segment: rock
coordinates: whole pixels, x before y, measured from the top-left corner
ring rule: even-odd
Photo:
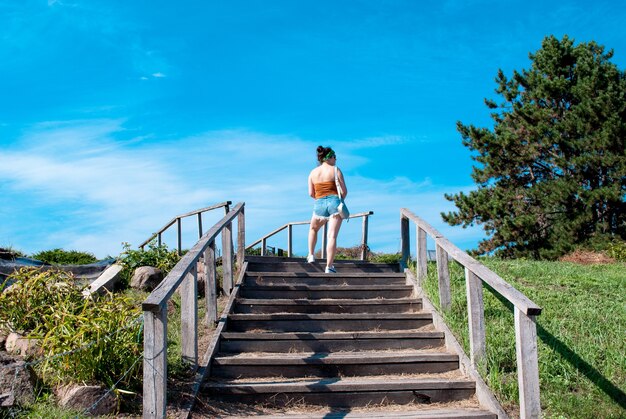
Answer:
[[[12,332],[7,336],[5,344],[6,351],[11,354],[18,354],[24,357],[35,357],[41,355],[41,349],[38,339],[29,339],[22,336],[18,333]]]
[[[34,402],[35,398],[35,392],[36,376],[30,365],[26,364],[25,361],[16,359],[5,352],[0,352],[0,406],[5,407],[10,407],[16,405],[27,405]]]
[[[94,416],[109,415],[114,415],[118,409],[119,401],[115,394],[102,386],[96,385],[89,385],[69,384],[71,385],[62,386],[55,389],[55,393],[58,399],[58,405],[64,408],[79,410]]]
[[[136,268],[131,281],[131,287],[137,289],[148,291],[152,291],[155,287],[159,285],[163,279],[163,274],[161,270],[154,267],[145,266]]]

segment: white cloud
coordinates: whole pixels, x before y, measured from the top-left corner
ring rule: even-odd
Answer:
[[[165,74],[160,72],[157,72],[152,74],[152,77],[157,78],[165,78],[166,76]]]
[[[94,252],[99,257],[118,254],[123,241],[138,244],[176,215],[226,200],[246,202],[247,241],[251,242],[287,222],[308,220],[312,204],[307,192],[306,181],[309,170],[315,167],[315,143],[290,135],[272,135],[244,130],[212,131],[170,142],[139,141],[135,139],[120,141],[117,137],[129,135],[122,120],[87,120],[39,124],[26,133],[19,143],[0,154],[0,186],[8,201],[16,205],[24,195],[34,198],[30,208],[12,208],[12,212],[27,211],[40,214],[37,218],[39,225],[30,225],[32,229],[45,231],[46,240],[38,241],[39,246],[70,248]],[[444,200],[443,193],[466,189],[457,187],[439,188],[428,179],[416,181],[400,177],[385,181],[346,173],[350,193],[348,203],[353,213],[372,210],[375,214],[370,221],[370,241],[373,251],[397,251],[399,239],[399,208],[408,207],[450,238],[467,241],[481,236],[478,232],[443,226],[438,212],[451,209],[451,204]],[[343,226],[338,244],[351,247],[360,241],[361,229],[358,219]],[[31,252],[45,249],[17,241],[18,228],[0,227],[0,240],[5,236],[18,247]],[[306,246],[306,226],[295,229],[296,252],[304,253]],[[204,216],[205,230],[221,217],[222,211]],[[196,235],[194,220],[183,223],[193,245]],[[52,213],[65,213],[63,222],[48,219]],[[280,247],[286,243],[286,234],[274,239]]]

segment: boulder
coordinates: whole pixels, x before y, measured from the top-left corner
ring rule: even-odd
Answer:
[[[102,386],[96,385],[87,385],[71,384],[64,386],[58,387],[54,390],[60,407],[71,409],[78,410],[94,416],[113,415],[117,413],[119,401],[114,392],[110,391]]]
[[[13,332],[7,336],[5,344],[6,351],[11,354],[18,354],[23,357],[35,357],[41,355],[41,349],[38,339],[28,339],[17,333]]]
[[[34,402],[35,398],[35,392],[36,376],[30,365],[23,361],[11,356],[5,352],[0,352],[0,406],[5,407],[11,407],[17,405],[27,405]]]
[[[130,284],[132,288],[138,289],[146,291],[152,291],[155,287],[159,285],[163,279],[163,274],[161,270],[155,267],[143,266],[135,269],[132,279]]]

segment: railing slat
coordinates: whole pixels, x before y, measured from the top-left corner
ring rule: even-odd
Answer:
[[[154,312],[150,311],[144,311],[144,350],[143,373],[143,418],[165,418],[166,412],[167,374],[167,349],[166,345],[167,329],[167,309],[161,306],[159,310]]]
[[[217,295],[216,291],[217,287],[215,255],[215,242],[211,242],[209,246],[205,251],[204,255],[206,288],[205,290],[206,310],[206,320],[207,326],[212,327],[217,320]]]
[[[222,287],[225,295],[230,295],[233,285],[233,248],[232,227],[232,223],[226,223],[222,232]]]
[[[520,410],[520,419],[535,419],[541,416],[538,358],[536,325],[534,316],[528,316],[515,306],[514,312],[516,339],[517,369],[519,390]]]
[[[482,281],[472,272],[465,267],[466,288],[468,315],[470,350],[470,358],[473,365],[477,365],[485,356],[486,352],[486,339],[484,315],[484,306],[482,285]]]
[[[197,326],[198,307],[197,306],[197,264],[194,265],[181,284],[180,292],[181,296],[181,350],[182,358],[191,365],[194,370],[198,366],[198,349]]]
[[[417,279],[420,286],[422,285],[427,276],[427,264],[428,260],[427,245],[427,238],[426,233],[421,227],[416,227],[417,265]]]
[[[449,310],[451,307],[451,297],[450,284],[449,265],[448,267],[449,260],[447,252],[440,246],[436,245],[436,258],[437,268],[439,287],[438,286],[439,291],[440,305],[443,310]]]

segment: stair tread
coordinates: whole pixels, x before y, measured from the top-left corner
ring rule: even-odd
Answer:
[[[389,305],[409,303],[421,303],[421,298],[392,298],[386,299],[382,298],[364,299],[325,298],[319,299],[305,299],[301,298],[293,299],[265,299],[243,298],[238,298],[235,303],[239,304],[274,305]]]
[[[471,389],[475,388],[475,383],[467,378],[461,377],[459,373],[453,374],[447,373],[443,378],[434,378],[432,374],[425,374],[425,378],[417,377],[406,378],[394,376],[366,376],[334,378],[319,378],[283,379],[274,377],[247,379],[217,379],[213,377],[205,382],[206,387],[220,390],[245,393],[258,392],[302,393],[319,392],[374,391],[391,391],[411,389],[415,390],[428,389],[443,389],[460,388]],[[450,375],[458,375],[451,379]]]
[[[261,313],[257,314],[239,313],[228,315],[229,320],[236,320],[240,321],[251,320],[337,320],[341,319],[352,320],[373,320],[396,319],[432,319],[432,314],[428,312],[416,312],[414,313]]]
[[[318,285],[296,284],[270,284],[266,285],[247,285],[244,287],[248,290],[306,290],[313,291],[318,290],[329,291],[338,290],[342,291],[375,290],[404,290],[413,289],[412,285],[378,285],[374,284],[370,285],[351,285],[347,284],[337,285]]]
[[[352,332],[338,331],[316,332],[222,332],[222,337],[226,339],[231,339],[254,340],[260,339],[273,340],[316,340],[339,339],[387,339],[391,338],[395,339],[410,338],[444,338],[444,332],[433,330],[429,331],[420,329],[418,330],[388,331],[360,331]]]
[[[254,271],[245,273],[247,277],[274,277],[297,278],[319,278],[319,277],[331,279],[340,278],[361,278],[365,277],[374,278],[405,278],[405,274],[397,272],[341,272],[340,270],[335,274],[330,274],[322,272],[287,272],[265,271]]]
[[[407,350],[403,351],[381,351],[314,353],[308,352],[284,353],[244,353],[236,354],[220,353],[214,358],[215,362],[221,365],[250,365],[254,364],[303,365],[338,364],[347,363],[355,364],[424,362],[458,361],[458,356],[454,354],[435,350]]]
[[[387,419],[406,419],[413,418],[418,419],[422,418],[427,419],[453,419],[464,418],[468,419],[477,418],[490,418],[497,419],[496,415],[487,410],[476,407],[436,408],[425,407],[418,410],[413,410],[406,407],[400,411],[389,411],[389,406],[370,407],[365,411],[336,409],[332,410],[327,409],[306,413],[271,413],[259,415],[257,412],[254,416],[266,419],[369,419],[377,418]],[[249,418],[250,416],[242,416],[220,415],[220,419],[238,419]]]

